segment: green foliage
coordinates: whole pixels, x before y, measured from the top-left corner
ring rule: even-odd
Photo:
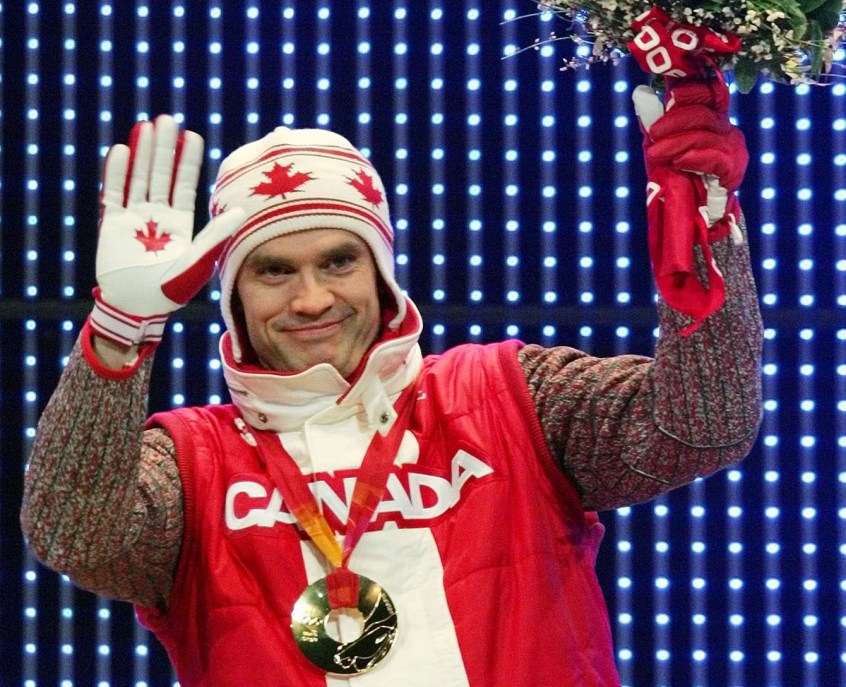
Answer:
[[[749,93],[754,87],[757,81],[758,73],[759,69],[757,64],[748,59],[740,58],[736,63],[733,70],[734,76],[734,81],[741,93]]]
[[[823,31],[819,22],[815,20],[810,20],[810,43],[811,47],[810,56],[811,62],[810,71],[813,75],[821,73],[823,64],[823,42],[824,38]]]
[[[808,18],[818,22],[823,33],[828,33],[837,27],[840,20],[840,16],[843,9],[843,0],[823,0],[821,3],[816,0],[805,0],[806,3],[815,5],[815,7],[809,8],[803,8]]]
[[[761,77],[783,83],[818,83],[830,71],[830,61],[845,27],[841,20],[846,4],[846,0],[540,0],[541,4],[581,30],[573,33],[595,40],[595,50],[583,63],[617,61],[628,49],[628,42],[633,39],[632,21],[653,6],[661,7],[675,22],[707,28],[721,34],[732,33],[740,39],[742,47],[738,53],[716,56],[717,65],[726,72],[734,71],[734,80],[740,91],[749,93]],[[572,59],[565,68],[575,68],[583,64],[577,59]]]

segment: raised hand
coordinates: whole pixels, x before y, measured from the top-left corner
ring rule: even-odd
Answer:
[[[666,114],[658,119],[646,132],[652,142],[645,145],[649,165],[667,166],[699,175],[706,192],[709,226],[721,220],[727,212],[731,213],[735,222],[739,219],[735,201],[729,204],[742,181],[749,159],[744,136],[740,129],[731,123],[728,116],[728,92],[722,80],[713,79],[709,81],[696,80],[679,83],[669,94]]]
[[[666,106],[646,86],[635,89],[633,99],[644,135],[644,151],[648,178],[647,207],[650,252],[658,288],[667,303],[677,310],[694,318],[694,324],[684,332],[692,332],[703,319],[720,307],[725,297],[724,282],[711,256],[708,244],[731,233],[737,241],[743,238],[738,226],[740,209],[735,193],[742,180],[748,161],[748,155],[743,134],[728,119],[728,92],[721,78],[677,80],[668,94]],[[695,244],[702,248],[708,272],[708,287],[698,281],[693,262]]]
[[[191,131],[181,132],[171,115],[161,115],[153,122],[141,122],[132,130],[129,145],[117,144],[111,148],[106,159],[101,199],[102,205],[96,262],[95,306],[90,318],[91,327],[96,334],[124,346],[159,342],[169,314],[187,303],[212,276],[215,262],[227,241],[244,220],[244,212],[236,208],[216,216],[197,236],[193,236],[195,199],[203,151],[203,138]]]

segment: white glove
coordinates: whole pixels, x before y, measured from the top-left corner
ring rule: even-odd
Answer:
[[[97,335],[126,346],[159,342],[169,314],[187,303],[211,277],[215,262],[227,241],[245,219],[243,211],[236,208],[218,215],[192,240],[196,192],[203,152],[203,139],[190,130],[181,134],[175,120],[170,115],[161,115],[154,122],[141,122],[132,130],[129,145],[117,144],[111,148],[106,159],[101,199],[102,205],[96,261],[95,307],[90,316],[90,324]]]
[[[660,99],[652,88],[644,85],[638,85],[632,93],[632,99],[636,114],[645,132],[648,132],[654,122],[664,114],[664,106]]]

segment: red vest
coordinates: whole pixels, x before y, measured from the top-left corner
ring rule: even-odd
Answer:
[[[416,383],[415,403],[408,429],[420,447],[417,460],[394,468],[390,489],[361,545],[361,565],[367,561],[367,545],[377,552],[381,537],[415,533],[432,544],[441,578],[433,582],[446,600],[447,619],[428,629],[426,597],[405,607],[397,599],[413,599],[420,559],[413,549],[388,554],[388,563],[396,574],[392,588],[377,578],[397,604],[400,643],[404,619],[414,626],[415,647],[392,650],[383,663],[401,671],[403,652],[442,646],[442,633],[457,641],[458,667],[436,678],[414,668],[400,684],[485,687],[582,687],[618,685],[606,608],[593,568],[603,529],[594,513],[584,513],[576,491],[549,454],[516,354],[517,342],[485,346],[465,345],[426,359]],[[142,623],[154,631],[167,649],[183,687],[326,687],[326,677],[300,654],[290,631],[290,610],[308,582],[303,555],[304,538],[280,500],[255,453],[235,427],[236,409],[230,405],[176,410],[154,416],[149,423],[164,427],[175,440],[184,492],[185,539],[167,613],[137,608]],[[344,504],[354,474],[310,475],[331,525],[343,533]],[[379,686],[381,664],[352,683]],[[356,571],[357,548],[349,567]]]

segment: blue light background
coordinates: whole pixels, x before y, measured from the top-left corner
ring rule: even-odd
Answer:
[[[3,421],[0,427],[0,590],[0,682],[3,686],[172,685],[164,651],[134,621],[129,607],[84,593],[34,562],[23,546],[17,522],[23,470],[34,427],[91,304],[99,174],[105,149],[127,135],[136,119],[171,111],[208,142],[198,226],[217,164],[225,153],[278,125],[331,127],[353,140],[372,158],[387,184],[397,231],[397,273],[426,318],[424,351],[438,351],[454,343],[517,337],[527,341],[578,346],[598,355],[652,351],[656,321],[645,235],[640,137],[628,95],[644,78],[632,61],[576,72],[559,70],[574,46],[562,42],[506,57],[558,29],[527,0],[240,2],[2,3],[0,7],[0,184],[0,399]],[[625,685],[812,687],[846,682],[846,83],[841,69],[829,88],[765,85],[733,98],[733,115],[746,134],[752,159],[741,194],[766,321],[765,412],[760,440],[744,465],[648,504],[601,515],[609,531],[597,565],[611,614],[621,679]],[[158,358],[151,409],[227,400],[215,354],[220,327],[213,286],[175,317]]]

